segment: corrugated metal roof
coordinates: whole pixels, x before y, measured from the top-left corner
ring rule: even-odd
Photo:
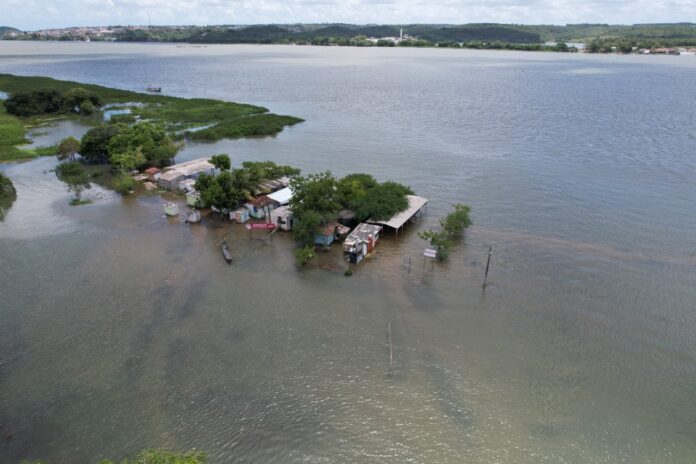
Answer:
[[[367,240],[370,236],[374,237],[380,233],[382,229],[382,226],[373,224],[364,223],[360,223],[348,236],[346,239],[346,242],[356,242],[360,240]]]
[[[425,198],[413,195],[406,195],[409,205],[407,209],[399,213],[398,213],[388,220],[382,221],[369,220],[368,222],[385,225],[397,229],[401,228],[404,224],[422,209],[429,201]]]

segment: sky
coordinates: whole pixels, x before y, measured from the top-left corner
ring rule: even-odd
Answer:
[[[287,23],[331,23],[338,22],[359,24],[438,23],[456,23],[488,22],[534,24],[599,23],[622,24],[665,22],[696,22],[696,0],[445,0],[122,0],[0,0],[0,26],[11,26],[23,30],[33,30],[56,27],[112,25],[146,25],[150,20],[153,25],[189,25]]]

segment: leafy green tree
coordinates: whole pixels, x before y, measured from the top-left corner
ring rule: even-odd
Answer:
[[[79,152],[80,148],[80,142],[74,137],[70,136],[62,140],[58,146],[57,151],[57,156],[59,160],[63,160],[68,159],[71,161],[75,161],[75,154]]]
[[[309,245],[299,248],[294,251],[295,258],[298,265],[303,266],[307,264],[316,254],[314,247]]]
[[[365,220],[369,219],[378,220],[387,220],[395,214],[408,208],[408,200],[405,195],[414,194],[410,188],[395,182],[388,181],[378,185],[370,190],[368,194],[359,203],[356,209],[356,213],[359,220]]]
[[[12,182],[7,176],[0,172],[0,220],[3,220],[7,211],[11,206],[16,199],[16,191]]]
[[[167,135],[164,129],[160,126],[142,122],[132,126],[128,126],[123,124],[117,124],[118,130],[117,134],[112,137],[108,144],[108,151],[110,160],[113,156],[133,151],[139,147],[148,164],[156,165],[160,166],[170,164],[178,149],[177,147]]]
[[[431,229],[430,230],[418,233],[419,237],[429,242],[432,247],[437,251],[436,258],[440,261],[446,260],[449,255],[449,250],[452,244],[448,237],[447,233],[443,231],[436,232]]]
[[[127,195],[133,190],[135,182],[132,176],[125,172],[119,172],[114,178],[112,182],[114,189],[119,193],[123,195]]]
[[[67,190],[75,193],[75,199],[77,202],[81,201],[81,195],[83,190],[90,187],[89,177],[82,164],[77,161],[69,161],[58,165],[55,170],[57,177],[67,185]]]
[[[472,225],[472,221],[469,216],[470,212],[470,208],[468,205],[458,204],[454,204],[454,211],[446,216],[445,218],[441,219],[440,224],[449,238],[457,238],[468,228]]]
[[[147,163],[147,160],[142,152],[142,148],[139,146],[134,149],[131,148],[124,152],[114,154],[110,159],[111,164],[117,168],[122,172],[129,172],[143,166]]]
[[[212,156],[210,162],[218,169],[222,171],[229,171],[231,167],[231,162],[230,157],[226,154],[218,154]]]
[[[119,126],[113,125],[102,125],[91,129],[82,137],[79,152],[84,159],[90,161],[99,161],[104,162],[108,160],[108,147],[109,143],[114,136],[119,133]]]
[[[329,171],[317,174],[311,174],[305,177],[301,176],[296,177],[291,180],[290,185],[293,191],[293,195],[289,203],[293,212],[300,222],[306,214],[310,211],[317,213],[321,218],[321,224],[325,225],[335,220],[341,205],[337,200],[336,193],[336,180]]]

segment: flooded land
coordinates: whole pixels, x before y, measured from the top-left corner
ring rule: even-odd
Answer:
[[[338,176],[357,171],[405,184],[431,201],[425,218],[397,235],[383,235],[373,257],[357,265],[349,278],[338,246],[302,269],[294,264],[292,236],[277,232],[272,240],[250,240],[244,227],[208,217],[195,227],[164,216],[160,195],[122,196],[95,185],[83,194],[92,204],[69,206],[71,195],[56,178],[54,156],[0,165],[0,170],[12,179],[18,196],[0,226],[0,461],[92,462],[129,456],[146,447],[207,450],[212,463],[368,462],[373,463],[691,463],[696,455],[696,182],[695,69],[694,56],[601,56],[455,50],[377,49],[225,45],[194,48],[160,44],[0,42],[0,73],[47,76],[135,91],[156,83],[166,95],[244,102],[305,120],[271,137],[189,143],[175,158],[180,161],[227,152],[233,162],[270,160],[312,173],[330,170]],[[445,264],[425,261],[419,232],[435,224],[456,203],[470,204],[474,223]],[[71,120],[30,134],[36,145],[51,145],[66,135],[79,136],[89,128]],[[481,288],[488,247],[494,247],[488,287]],[[225,264],[218,245],[228,240],[234,262]],[[393,363],[389,361],[388,325],[391,329]]]

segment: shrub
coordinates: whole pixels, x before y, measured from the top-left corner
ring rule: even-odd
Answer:
[[[115,190],[119,193],[123,195],[127,195],[133,190],[134,184],[134,180],[132,176],[124,172],[120,172],[114,179],[112,184]]]
[[[309,245],[301,248],[296,249],[294,253],[295,255],[296,263],[301,266],[306,265],[315,255],[315,251],[313,246]]]

